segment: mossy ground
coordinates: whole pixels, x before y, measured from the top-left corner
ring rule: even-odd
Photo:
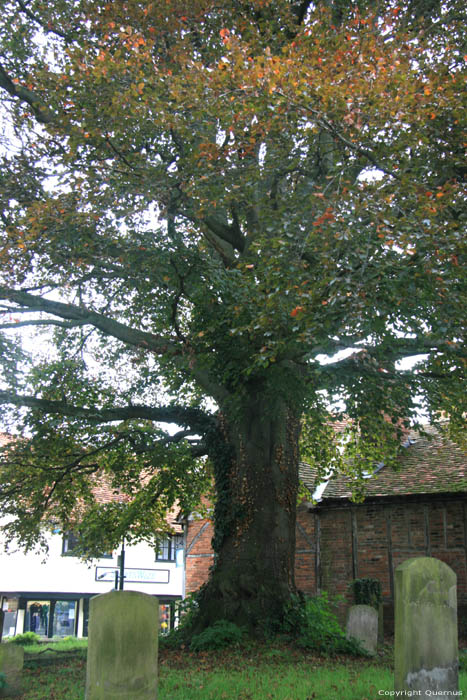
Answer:
[[[159,660],[159,700],[335,700],[376,700],[379,696],[378,691],[393,690],[393,647],[387,643],[374,659],[341,656],[333,658],[325,657],[305,652],[284,644],[249,644],[237,649],[196,653],[180,650],[161,650]],[[85,683],[85,658],[62,658],[52,667],[38,663],[24,671],[24,693],[21,700],[83,700]],[[460,689],[467,698],[467,671],[462,671]]]

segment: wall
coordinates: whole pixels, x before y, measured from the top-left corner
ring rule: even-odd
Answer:
[[[394,572],[398,565],[410,557],[433,556],[447,563],[457,573],[459,624],[461,632],[467,636],[467,506],[465,494],[449,496],[383,498],[362,504],[354,505],[343,499],[322,503],[310,510],[304,504],[297,510],[296,555],[295,575],[297,587],[306,594],[314,595],[320,590],[326,590],[333,595],[342,595],[346,601],[339,609],[339,616],[344,620],[347,606],[354,602],[348,584],[355,578],[371,577],[381,580],[383,591],[386,633],[391,633],[393,628]],[[187,537],[186,586],[187,593],[196,590],[207,578],[213,558],[210,542],[212,535],[212,525],[208,520],[189,521]]]
[[[315,509],[320,521],[320,537],[319,548],[321,552],[320,588],[344,595],[348,604],[352,603],[352,597],[348,589],[348,583],[355,578],[378,578],[382,584],[386,632],[392,632],[393,626],[394,591],[394,570],[407,559],[422,556],[433,556],[447,563],[456,572],[460,631],[465,634],[467,630],[467,506],[464,494],[450,497],[408,497],[397,499],[386,499],[354,506],[347,503],[321,505]]]
[[[25,555],[19,549],[8,554],[0,552],[0,597],[5,615],[3,630],[4,636],[10,636],[23,631],[24,625],[44,636],[69,634],[86,635],[90,597],[113,589],[115,582],[115,571],[118,567],[118,552],[113,552],[111,558],[103,557],[88,564],[73,556],[62,554],[62,535],[55,534],[48,537],[49,553],[46,559],[44,553],[29,553]],[[173,601],[182,598],[184,593],[184,575],[183,556],[177,556],[177,562],[156,561],[154,548],[144,543],[125,546],[125,590],[133,590],[157,596],[160,602],[162,627],[172,626],[175,621]],[[131,580],[142,576],[146,579],[157,575],[165,582],[144,582]],[[105,572],[105,577],[100,579],[99,575]]]
[[[186,593],[190,593],[196,591],[207,579],[209,574],[209,570],[213,563],[214,557],[211,545],[211,541],[213,534],[213,526],[211,521],[206,519],[190,519],[188,523],[186,539]]]

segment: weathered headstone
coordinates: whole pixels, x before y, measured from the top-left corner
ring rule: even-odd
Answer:
[[[378,616],[378,645],[384,645],[384,611],[383,604],[379,603],[377,610]]]
[[[11,643],[0,643],[0,670],[6,677],[7,686],[0,690],[0,698],[5,697],[10,697],[22,694],[21,683],[24,660],[24,648],[18,645]]]
[[[158,599],[147,594],[131,591],[114,591],[91,598],[90,609],[86,688],[85,700],[155,700],[157,696],[157,665],[159,614]]]
[[[413,690],[420,691],[418,697],[432,697],[435,691],[449,691],[453,692],[458,690],[458,648],[456,574],[443,562],[435,558],[421,557],[408,560],[399,566],[395,572],[395,690],[406,691]]]
[[[349,610],[346,629],[346,634],[347,638],[353,637],[359,641],[362,646],[368,653],[372,654],[376,653],[378,637],[378,613],[374,607],[367,605],[354,605]]]

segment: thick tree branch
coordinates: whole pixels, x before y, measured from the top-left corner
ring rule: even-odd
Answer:
[[[389,362],[393,363],[406,358],[422,354],[428,354],[434,352],[445,352],[460,357],[467,357],[466,353],[461,344],[462,343],[455,344],[448,340],[436,339],[429,337],[423,338],[392,338],[390,343],[385,347],[381,345],[377,346],[363,345],[359,347],[355,347],[355,353],[349,357],[341,359],[322,365],[323,371],[328,369],[355,366],[355,364],[362,365],[364,360],[377,363],[384,362]],[[346,348],[344,343],[340,342],[336,346],[335,350],[351,349],[351,345]]]
[[[157,354],[182,359],[184,354],[189,353],[189,349],[181,342],[176,342],[173,338],[169,338],[136,329],[83,307],[54,301],[33,295],[27,292],[0,286],[0,300],[4,299],[22,306],[17,311],[43,312],[66,319],[79,326],[89,325],[109,336],[113,337],[128,345],[138,347]],[[226,392],[220,385],[212,382],[208,372],[194,363],[190,355],[190,360],[193,364],[191,370],[194,377],[209,394],[217,401],[226,396]],[[10,306],[10,313],[16,313]]]
[[[93,424],[99,424],[117,421],[132,420],[148,420],[165,423],[173,423],[190,428],[194,431],[202,432],[210,428],[214,425],[215,418],[199,409],[190,407],[175,406],[157,407],[142,405],[133,405],[109,408],[88,408],[70,404],[65,401],[57,401],[19,394],[7,391],[0,391],[0,404],[11,404],[17,406],[38,409],[46,413],[61,415],[84,419]]]
[[[224,241],[230,244],[234,248],[242,253],[245,245],[245,242],[241,234],[237,221],[232,226],[226,223],[214,216],[210,215],[204,218],[204,222],[209,229],[217,236]]]
[[[240,231],[238,231],[235,223],[231,226],[214,216],[208,216],[201,219],[196,216],[191,210],[190,205],[185,203],[185,208],[180,210],[180,214],[192,223],[201,228],[204,237],[217,252],[227,267],[231,265],[235,259],[235,250],[239,251],[243,251],[245,243]]]
[[[221,258],[225,266],[228,267],[234,263],[235,257],[234,250],[230,243],[228,243],[219,237],[214,233],[210,230],[207,230],[203,233],[206,239],[217,252]]]
[[[85,325],[85,321],[66,322],[58,321],[53,319],[43,320],[34,320],[22,321],[0,324],[0,329],[16,329],[21,327],[30,326],[48,326],[52,325],[68,329]]]
[[[138,330],[86,308],[42,298],[20,290],[16,290],[5,287],[0,287],[0,299],[6,299],[32,311],[42,311],[58,317],[72,321],[76,321],[81,325],[90,324],[105,334],[116,338],[129,345],[141,347],[158,354],[178,354],[182,353],[182,347],[169,338]]]
[[[9,76],[1,64],[0,66],[0,87],[6,91],[12,96],[29,105],[37,121],[43,124],[49,124],[56,121],[55,115],[51,112],[41,96],[25,87],[14,82]]]
[[[467,357],[467,354],[462,343],[455,343],[451,341],[443,339],[436,339],[432,337],[426,337],[424,338],[403,338],[393,340],[390,347],[385,348],[382,352],[384,353],[384,357],[393,362],[399,360],[419,354],[424,354],[432,352],[443,352],[460,357]],[[372,352],[371,348],[367,351]]]
[[[314,365],[315,372],[322,377],[322,388],[328,388],[334,379],[339,383],[339,377],[355,375],[372,375],[377,376],[382,380],[391,380],[404,377],[435,378],[441,380],[448,380],[459,379],[460,375],[456,373],[455,377],[447,371],[438,373],[403,369],[396,369],[393,364],[402,359],[422,354],[444,352],[456,357],[467,357],[460,343],[456,345],[446,340],[435,340],[431,338],[393,339],[392,344],[386,348],[380,346],[355,348],[355,353],[348,357],[318,366]]]

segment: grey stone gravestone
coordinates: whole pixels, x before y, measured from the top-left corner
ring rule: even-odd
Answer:
[[[92,598],[90,604],[89,633],[85,700],[157,700],[157,662],[159,619],[159,608],[158,599],[147,594],[131,591],[114,591]]]
[[[21,687],[22,671],[24,663],[24,648],[18,645],[11,643],[0,643],[0,672],[4,673],[7,681],[7,686],[0,690],[0,697],[10,697],[18,695],[22,692]]]
[[[446,695],[446,691],[452,694],[458,690],[458,648],[456,575],[449,566],[435,558],[421,557],[406,561],[395,570],[395,691],[419,691],[418,697],[431,697],[436,693]]]
[[[346,629],[346,634],[347,638],[353,637],[358,640],[366,651],[371,654],[376,654],[378,635],[378,613],[374,607],[367,605],[354,605],[349,610]]]
[[[383,603],[379,603],[377,611],[378,615],[378,645],[384,645],[384,612]]]

